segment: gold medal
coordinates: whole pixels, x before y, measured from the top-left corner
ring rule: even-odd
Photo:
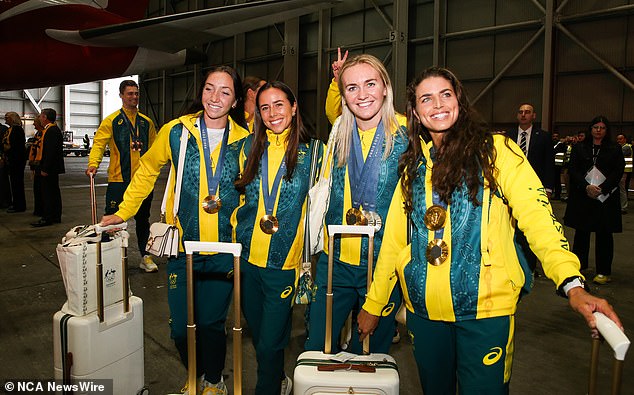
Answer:
[[[275,216],[271,215],[264,215],[260,220],[260,227],[263,232],[267,234],[271,235],[277,232],[279,228],[279,224],[277,219]]]
[[[428,243],[426,254],[427,259],[430,264],[436,266],[440,265],[445,262],[448,256],[449,252],[448,246],[444,240],[440,239],[434,239]]]
[[[347,225],[368,225],[368,220],[367,218],[362,211],[358,209],[353,207],[348,210],[346,214],[346,221]]]
[[[443,228],[446,220],[446,210],[442,207],[438,205],[431,205],[426,211],[424,218],[424,224],[429,230],[436,231]]]
[[[202,203],[202,207],[204,211],[210,214],[216,214],[222,206],[221,200],[220,200],[219,196],[215,195],[212,195],[205,197]]]

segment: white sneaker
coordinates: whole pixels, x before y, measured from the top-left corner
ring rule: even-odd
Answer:
[[[197,393],[201,391],[200,390],[202,384],[204,380],[204,375],[197,377]],[[188,384],[189,384],[188,379],[180,392],[184,395],[190,395]]]
[[[280,395],[290,395],[292,392],[292,380],[287,375],[284,380],[282,380]]]
[[[153,261],[152,257],[149,255],[145,255],[139,265],[139,267],[147,273],[156,272],[158,271],[158,267]]]
[[[224,382],[222,376],[218,383],[213,384],[203,379],[200,387],[202,391],[201,394],[204,395],[224,395],[228,394],[227,388]]]

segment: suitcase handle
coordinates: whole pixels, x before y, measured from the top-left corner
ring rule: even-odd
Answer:
[[[234,383],[234,388],[233,393],[236,395],[242,395],[242,342],[240,284],[240,258],[242,247],[240,243],[207,242],[193,241],[184,241],[184,247],[186,254],[187,299],[187,334],[188,356],[188,389],[197,388],[196,367],[196,344],[195,335],[196,325],[194,317],[193,265],[193,253],[198,252],[212,252],[233,254],[234,260],[234,301],[233,353]]]
[[[334,235],[339,234],[366,235],[369,237],[368,248],[368,267],[366,285],[366,296],[372,282],[373,268],[374,244],[374,237],[375,229],[373,226],[361,225],[328,225],[329,244],[328,265],[327,290],[326,295],[326,323],[324,353],[331,354],[332,348],[332,313],[333,305],[332,276],[334,263],[334,259],[332,251],[334,251]],[[363,354],[370,354],[370,337],[367,335],[363,342]]]
[[[611,394],[616,395],[620,394],[623,365],[626,354],[630,344],[630,341],[616,324],[616,323],[600,312],[593,312],[595,318],[598,331],[614,351],[614,362]],[[598,368],[599,350],[602,339],[593,339],[592,344],[592,348],[589,383],[589,395],[596,395],[597,375]]]
[[[593,314],[595,318],[597,327],[600,333],[605,339],[614,351],[614,356],[616,360],[623,361],[630,345],[630,341],[621,329],[617,326],[615,322],[610,319],[602,313],[598,312],[594,312]]]
[[[105,318],[104,309],[103,269],[101,249],[101,239],[99,238],[96,244],[96,256],[97,260],[96,264],[97,290],[97,313],[100,323],[103,323]],[[91,216],[95,231],[98,235],[108,231],[123,230],[127,228],[127,222],[121,224],[105,226],[101,226],[97,222],[97,212],[96,196],[94,178],[94,174],[89,174],[90,186]],[[123,282],[122,286],[123,298],[123,305],[124,313],[130,312],[129,293],[129,281],[127,271],[127,245],[125,242],[122,247],[122,276]]]
[[[323,365],[319,365],[317,368],[318,371],[327,371],[348,370],[356,370],[362,373],[376,373],[376,367],[363,364],[355,364],[343,363],[341,364]]]

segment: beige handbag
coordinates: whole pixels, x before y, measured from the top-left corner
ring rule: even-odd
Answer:
[[[182,172],[189,131],[183,126],[180,142],[179,159],[176,174],[176,182],[174,199],[173,216],[172,216],[174,223],[170,224],[165,223],[166,217],[165,213],[166,209],[167,198],[171,181],[174,176],[174,167],[170,171],[161,206],[161,222],[152,223],[150,227],[150,233],[146,247],[146,251],[158,257],[177,257],[179,250],[179,230],[176,225],[182,182]]]

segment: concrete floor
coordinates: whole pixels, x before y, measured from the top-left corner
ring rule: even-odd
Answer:
[[[87,158],[67,157],[67,173],[61,177],[64,207],[62,224],[36,229],[28,225],[36,219],[31,214],[31,203],[26,213],[10,214],[0,212],[0,347],[0,379],[53,379],[52,317],[65,301],[65,292],[55,252],[56,243],[71,226],[90,223],[89,191],[87,179],[83,174]],[[516,349],[511,394],[586,394],[591,344],[589,331],[580,317],[570,310],[565,300],[555,295],[553,283],[543,277],[537,279],[533,292],[521,302],[517,315]],[[129,256],[131,291],[144,300],[145,380],[152,395],[178,392],[186,378],[186,372],[179,360],[169,336],[164,259],[159,261],[160,273],[146,274],[138,270],[139,257],[132,228]],[[634,325],[634,273],[632,239],[634,232],[634,209],[624,216],[624,233],[615,235],[615,254],[612,283],[600,287],[592,284],[593,292],[608,299],[620,315],[629,337],[634,337],[630,328]],[[393,347],[391,353],[399,363],[402,394],[421,394],[410,342],[403,336],[401,342]],[[286,372],[291,377],[296,358],[301,353],[303,342],[303,305],[294,310],[292,338],[286,353]],[[255,357],[248,328],[244,322],[243,393],[252,394],[255,386]],[[606,394],[611,381],[612,356],[607,345],[602,348],[600,371],[600,394]],[[625,361],[622,394],[634,394],[634,368],[631,361]],[[158,181],[153,207],[153,220],[157,219],[166,176],[165,172]],[[102,170],[96,179],[99,213],[103,210],[106,175]],[[231,337],[224,376],[231,388],[232,374]],[[560,202],[554,202],[555,211],[560,218],[565,206]],[[32,197],[32,190],[28,187],[27,196]],[[233,321],[231,317],[228,324],[229,332]],[[570,229],[566,229],[567,236],[572,236]]]

